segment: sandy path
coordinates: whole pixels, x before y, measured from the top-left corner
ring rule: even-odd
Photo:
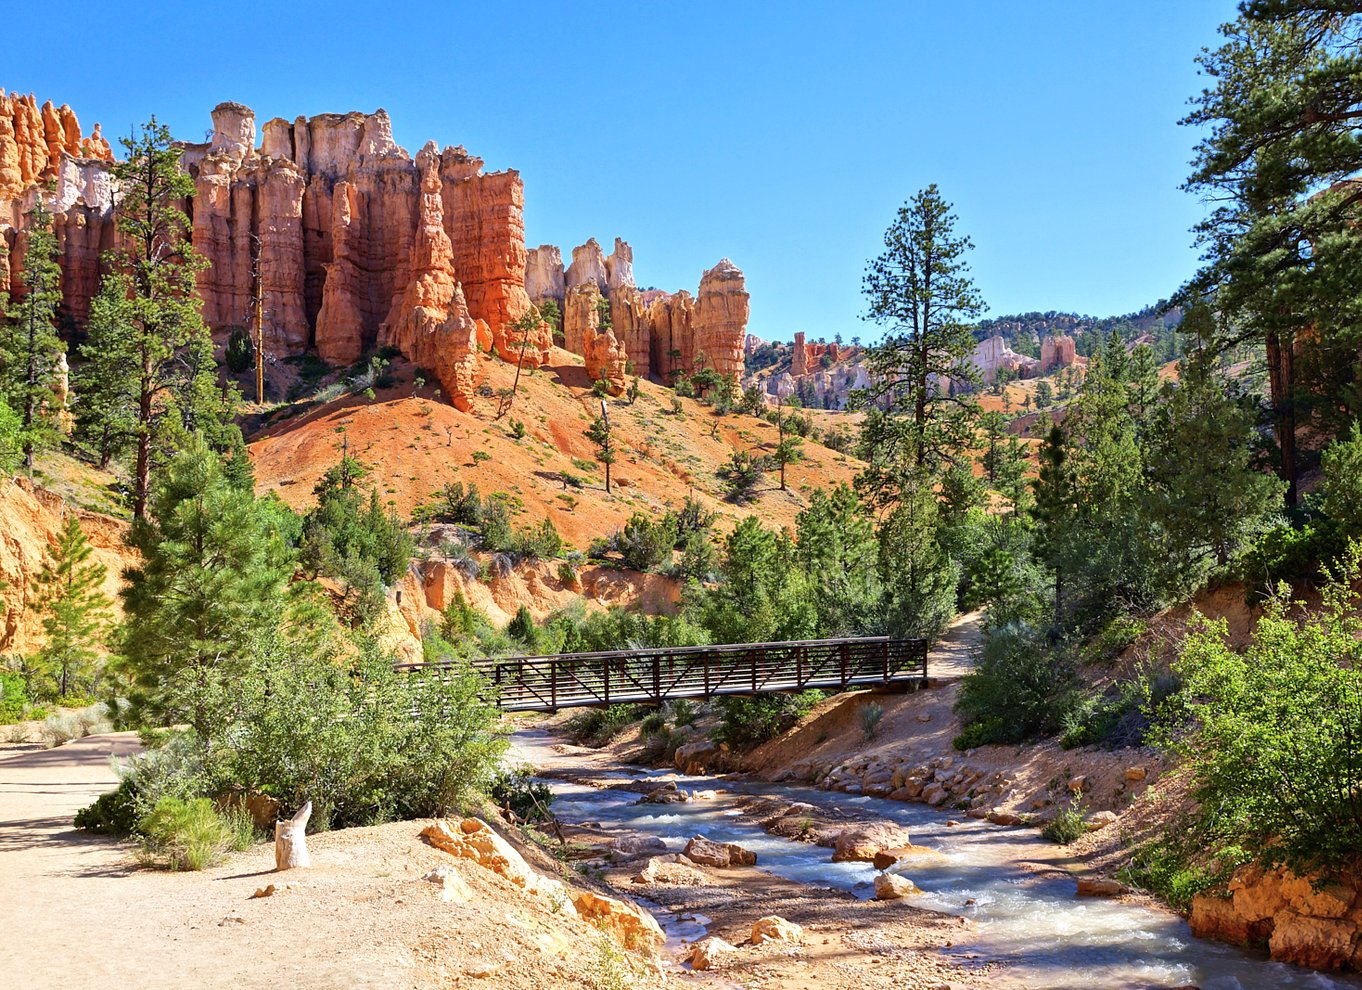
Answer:
[[[950,678],[961,677],[974,667],[974,652],[982,640],[981,620],[983,613],[978,611],[957,616],[928,655],[928,673],[931,678]]]

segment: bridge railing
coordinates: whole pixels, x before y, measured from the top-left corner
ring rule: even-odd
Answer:
[[[473,662],[496,686],[503,710],[547,710],[626,703],[660,703],[669,699],[767,693],[926,681],[926,640],[891,639],[887,637],[860,637],[789,642],[627,650],[508,658]],[[438,668],[449,664],[413,664],[398,669]]]

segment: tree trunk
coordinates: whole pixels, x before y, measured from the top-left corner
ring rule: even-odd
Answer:
[[[1275,431],[1280,451],[1279,475],[1287,484],[1285,499],[1287,507],[1294,507],[1297,503],[1296,424],[1294,368],[1294,350],[1291,342],[1284,342],[1275,330],[1266,334],[1266,354]]]
[[[312,811],[312,805],[309,800],[290,820],[276,822],[275,841],[276,872],[296,868],[306,868],[310,866],[310,859],[305,838],[306,826]]]

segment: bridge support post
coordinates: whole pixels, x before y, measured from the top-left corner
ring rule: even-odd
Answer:
[[[661,670],[660,672],[661,659],[659,655],[655,653],[652,657],[651,663],[652,681],[652,693],[653,701],[660,706],[662,702],[661,691]]]

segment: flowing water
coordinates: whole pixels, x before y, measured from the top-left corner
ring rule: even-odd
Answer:
[[[681,778],[680,787],[720,789],[718,800],[666,805],[640,804],[637,793],[548,780],[555,793],[554,812],[561,820],[659,836],[676,852],[695,834],[742,845],[758,854],[758,867],[785,879],[870,897],[875,870],[869,863],[831,863],[829,849],[774,836],[742,817],[737,801],[741,795],[770,795],[850,811],[860,811],[909,827],[914,843],[933,847],[944,855],[916,860],[902,872],[926,892],[911,901],[916,905],[973,919],[976,934],[957,950],[962,960],[978,954],[1014,964],[1016,976],[1037,988],[1174,987],[1193,985],[1206,990],[1293,990],[1297,988],[1362,988],[1362,978],[1327,975],[1266,961],[1230,946],[1192,937],[1186,921],[1171,912],[1099,898],[1076,899],[1074,880],[1025,865],[1051,866],[1063,858],[1060,849],[1029,830],[1006,829],[973,819],[948,827],[946,815],[922,805],[824,792],[802,787],[696,778]],[[554,758],[532,734],[519,734],[516,750],[525,761],[541,767]],[[702,930],[703,919],[662,918],[668,931],[693,940]]]

